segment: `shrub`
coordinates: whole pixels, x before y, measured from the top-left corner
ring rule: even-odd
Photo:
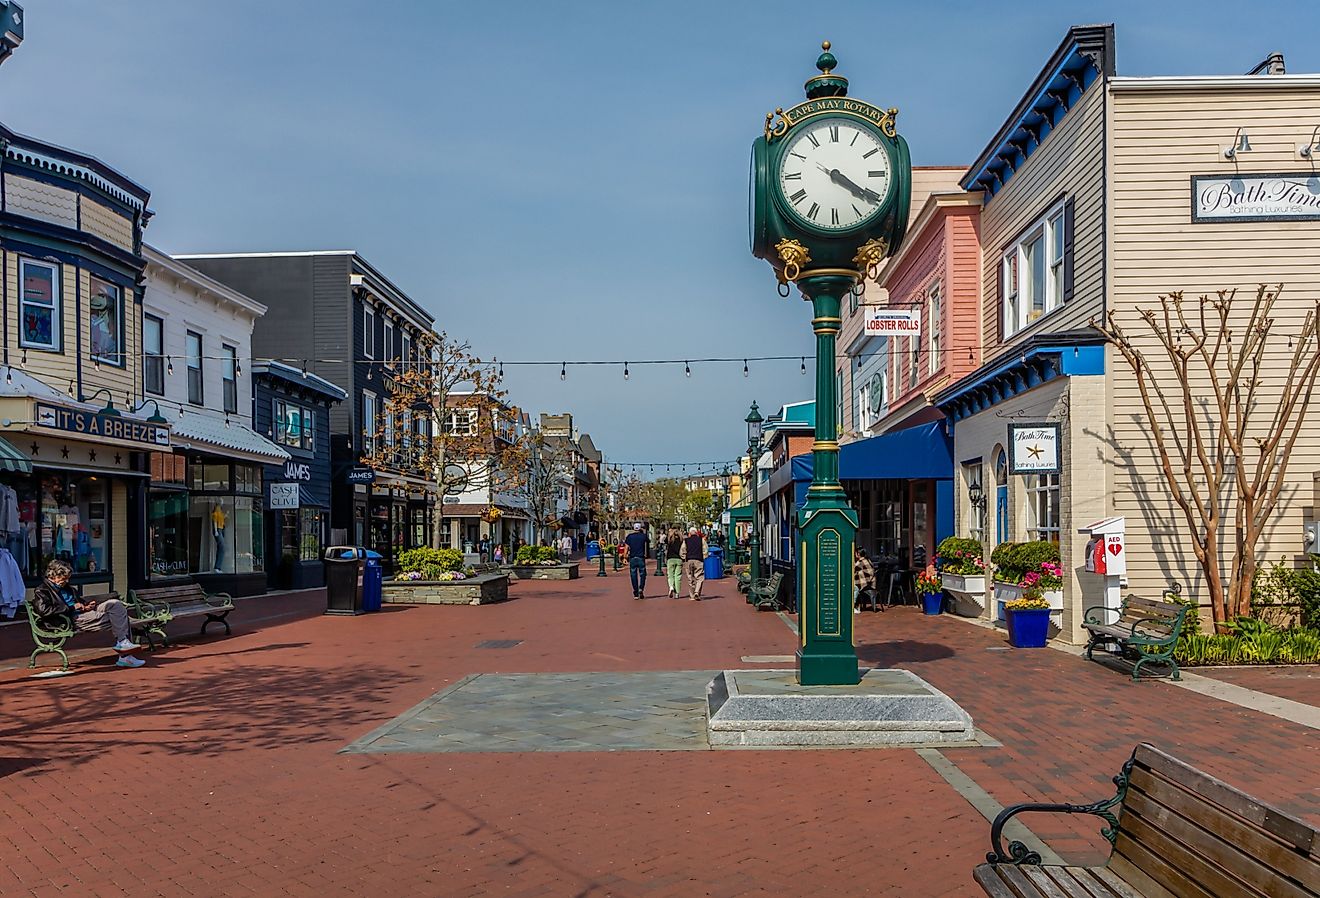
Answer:
[[[1320,572],[1311,569],[1293,571],[1293,587],[1299,609],[1301,626],[1312,631],[1320,631]]]
[[[980,541],[968,538],[950,536],[941,541],[937,547],[935,563],[938,570],[943,573],[966,576],[979,576],[984,574],[983,546]]]
[[[532,565],[549,561],[558,561],[558,551],[552,547],[540,546],[521,546],[515,558],[515,565]]]
[[[1021,543],[1007,542],[999,544],[992,552],[991,559],[994,566],[994,579],[1001,582],[1034,587],[1047,591],[1060,589],[1062,585],[1062,571],[1058,545],[1048,541],[1032,541]]]
[[[406,573],[416,571],[425,573],[428,568],[435,568],[441,571],[454,571],[462,568],[463,558],[462,553],[455,549],[439,549],[427,547],[420,547],[399,553],[398,571]]]

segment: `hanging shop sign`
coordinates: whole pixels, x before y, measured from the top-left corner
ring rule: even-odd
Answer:
[[[295,482],[271,482],[270,487],[270,509],[299,509],[299,484]]]
[[[1059,473],[1061,469],[1059,452],[1060,426],[1057,422],[1034,424],[1009,424],[1009,466],[1011,474],[1036,474]]]
[[[920,336],[922,316],[920,310],[884,309],[869,310],[864,325],[864,332],[869,335],[887,335]]]
[[[354,466],[347,471],[345,476],[347,484],[371,484],[375,482],[375,471],[371,468],[363,466]]]
[[[91,411],[39,402],[35,404],[35,424],[41,427],[91,437],[111,439],[151,446],[169,446],[169,429],[135,419],[95,413]]]
[[[1271,221],[1320,221],[1320,176],[1313,172],[1300,173],[1211,175],[1192,176],[1192,222],[1197,223]]]

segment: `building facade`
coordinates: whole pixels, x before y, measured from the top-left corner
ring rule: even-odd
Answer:
[[[0,386],[0,484],[13,511],[0,520],[0,545],[14,557],[29,585],[36,584],[50,559],[67,559],[86,594],[125,590],[146,581],[145,507],[150,454],[170,447],[170,428],[163,418],[136,412],[141,396],[141,337],[144,259],[141,235],[149,217],[147,190],[96,158],[16,133],[0,124],[0,295],[4,324],[0,345],[5,371]]]
[[[404,426],[429,439],[433,415],[420,413],[409,422],[385,412],[395,377],[407,367],[431,363],[424,348],[432,340],[433,317],[354,250],[279,253],[183,255],[178,258],[265,304],[269,309],[253,336],[254,354],[261,360],[272,359],[296,366],[343,388],[349,397],[330,411],[332,479],[330,522],[333,542],[365,546],[381,554],[386,570],[392,570],[399,552],[431,544],[436,481],[429,473],[384,465],[374,468],[361,464],[364,458],[378,457],[377,448],[401,444]]]
[[[300,589],[324,586],[324,568],[322,560],[330,531],[330,500],[332,488],[330,409],[347,399],[347,392],[322,378],[283,362],[254,362],[251,367],[254,388],[253,419],[255,428],[288,454],[287,460],[266,465],[264,472],[267,494],[265,525],[267,582],[272,589]]]

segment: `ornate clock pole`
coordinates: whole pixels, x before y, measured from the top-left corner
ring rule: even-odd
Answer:
[[[816,337],[816,416],[812,482],[798,517],[798,577],[800,648],[797,654],[797,674],[800,685],[852,685],[860,680],[853,638],[853,549],[857,518],[839,482],[835,376],[836,342],[841,326],[842,300],[878,272],[878,264],[899,245],[906,229],[910,198],[910,159],[906,143],[895,131],[896,108],[884,109],[847,97],[848,80],[832,72],[838,64],[826,41],[816,65],[820,72],[805,83],[807,101],[787,110],[779,109],[766,115],[764,134],[754,142],[752,154],[752,252],[773,264],[785,297],[792,282],[812,305],[812,327]]]

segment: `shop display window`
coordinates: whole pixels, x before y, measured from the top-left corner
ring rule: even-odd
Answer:
[[[189,481],[193,488],[189,500],[188,529],[188,564],[190,573],[251,573],[265,571],[263,502],[260,496],[262,489],[262,475],[260,466],[203,461],[191,463]]]
[[[155,577],[183,576],[189,573],[188,545],[189,521],[189,495],[183,490],[153,490],[148,495],[148,540],[150,556],[149,562],[151,575]]]
[[[94,475],[86,476],[51,473],[32,478],[39,485],[35,497],[19,503],[20,522],[33,525],[28,529],[38,550],[39,557],[36,569],[27,571],[31,577],[40,577],[48,563],[57,558],[67,561],[73,568],[75,574],[95,575],[109,572],[109,502],[108,479]]]
[[[299,508],[300,524],[299,558],[304,561],[314,561],[320,559],[322,552],[322,544],[325,513],[323,509],[314,507]]]

